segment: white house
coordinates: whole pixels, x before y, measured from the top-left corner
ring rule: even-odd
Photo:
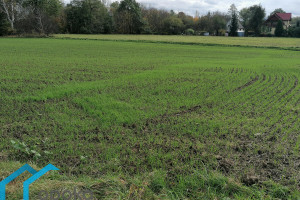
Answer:
[[[244,37],[245,35],[245,29],[241,23],[242,22],[238,21],[238,28],[237,33],[239,37]],[[231,20],[227,23],[226,28],[227,26],[227,34],[229,34],[231,26]]]

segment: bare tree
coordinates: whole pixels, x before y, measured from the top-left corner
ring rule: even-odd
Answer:
[[[10,24],[11,29],[15,30],[14,29],[14,25],[18,17],[18,13],[22,8],[21,3],[22,5],[22,2],[18,0],[0,0],[1,6],[3,9],[7,17],[7,19]]]
[[[58,15],[60,8],[62,4],[59,0],[25,0],[23,6],[32,14],[31,16],[35,19],[35,23],[31,23],[34,24],[35,28],[40,34],[44,34],[45,32],[49,32],[46,30],[50,27],[47,28],[47,26],[51,25],[53,20],[52,18]]]

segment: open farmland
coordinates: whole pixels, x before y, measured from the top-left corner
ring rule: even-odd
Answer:
[[[96,40],[109,41],[136,41],[140,42],[161,43],[186,44],[193,44],[215,46],[243,46],[247,47],[248,46],[262,48],[266,48],[289,49],[296,50],[300,51],[300,40],[292,38],[274,38],[268,37],[264,38],[260,37],[211,37],[187,36],[173,35],[172,36],[168,35],[133,35],[135,36],[129,35],[82,35],[62,34],[54,35],[54,38],[84,39]]]
[[[0,38],[0,136],[0,180],[23,163],[33,163],[41,168],[50,162],[61,170],[34,184],[31,194],[33,196],[39,192],[39,184],[43,187],[56,187],[66,184],[77,184],[81,187],[91,189],[99,199],[222,199],[227,197],[233,199],[299,199],[300,177],[299,173],[300,167],[300,56],[298,51],[264,48],[212,46],[136,42],[56,39],[32,39]],[[299,48],[299,40],[281,39],[280,47]],[[13,199],[20,199],[22,195],[16,183],[11,185],[8,194]],[[278,46],[277,38],[265,46]]]

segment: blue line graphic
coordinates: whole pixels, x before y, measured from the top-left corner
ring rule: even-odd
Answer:
[[[12,181],[26,171],[30,172],[33,176],[32,176],[23,183],[23,200],[29,200],[29,185],[35,181],[49,171],[54,170],[60,170],[51,164],[48,165],[39,171],[38,172],[31,167],[30,165],[26,164],[20,168],[12,174],[2,181],[0,183],[0,200],[5,200],[5,195],[6,185]]]

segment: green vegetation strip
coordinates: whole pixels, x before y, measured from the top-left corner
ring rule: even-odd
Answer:
[[[57,34],[52,36],[55,38],[66,39],[98,40],[105,41],[115,41],[151,43],[181,44],[188,45],[218,46],[231,47],[248,47],[263,48],[276,49],[287,50],[300,51],[300,39],[296,38],[275,38],[241,37],[219,37],[211,36],[207,37],[203,36],[174,36],[152,35],[87,35]]]

